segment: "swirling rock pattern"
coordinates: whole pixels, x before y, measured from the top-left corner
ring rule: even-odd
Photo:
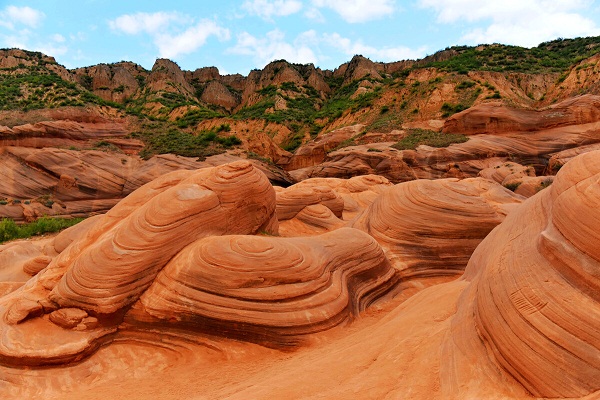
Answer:
[[[366,175],[349,179],[323,178],[314,178],[305,180],[287,188],[276,187],[277,199],[277,212],[280,225],[280,235],[285,236],[303,236],[321,234],[340,228],[371,204],[380,194],[393,185],[385,178],[374,175]]]
[[[403,277],[454,275],[461,274],[475,248],[492,229],[501,222],[509,211],[520,203],[522,198],[495,183],[479,178],[473,178],[460,181],[450,179],[433,181],[419,180],[399,184],[380,195],[351,225],[370,234],[382,245],[394,267],[398,269]]]
[[[317,237],[285,238],[258,236],[215,236],[202,239],[188,246],[168,263],[131,313],[130,323],[136,319],[145,319],[141,311],[168,323],[190,325],[197,329],[219,330],[221,335],[237,337],[274,346],[285,345],[296,337],[330,328],[356,315],[395,284],[395,274],[381,248],[370,236],[351,228],[344,228]]]
[[[472,281],[470,288],[463,296],[459,305],[459,313],[475,316],[470,332],[476,332],[500,365],[535,396],[546,397],[568,397],[585,396],[600,389],[600,256],[598,237],[600,194],[600,152],[591,152],[574,159],[559,172],[552,186],[531,199],[515,212],[478,247],[466,269],[465,278]]]
[[[18,247],[24,254],[14,268],[35,276],[18,289],[12,287],[0,288],[10,294],[0,299],[0,361],[6,364],[31,365],[62,364],[81,360],[118,335],[118,326],[125,320],[124,327],[143,331],[155,327],[182,329],[197,333],[239,338],[276,347],[297,344],[302,336],[331,328],[353,318],[369,304],[395,287],[398,278],[377,241],[356,229],[344,228],[317,237],[295,238],[250,236],[257,233],[278,234],[276,194],[266,176],[249,162],[241,161],[222,166],[194,171],[183,170],[164,175],[132,193],[106,214],[89,220],[60,234],[41,247]],[[294,210],[294,201],[285,201],[283,210],[298,220],[315,225],[324,220],[320,212],[342,214],[345,202],[328,186],[298,189],[312,196],[299,212]],[[331,214],[331,226],[323,226],[324,230],[340,228],[343,222]]]
[[[0,306],[0,360],[33,364],[71,361],[94,349],[98,339],[114,331],[120,310],[136,301],[151,284],[162,267],[186,245],[204,236],[241,233],[251,234],[261,230],[276,232],[275,194],[266,176],[247,162],[237,162],[220,167],[195,171],[181,171],[163,176],[135,192],[90,227],[84,235],[72,243],[41,272],[21,289],[2,299]],[[98,328],[81,332],[56,330],[47,319],[38,317],[64,308],[77,309],[96,314],[101,321]],[[31,334],[32,330],[48,333],[42,337]],[[56,346],[48,347],[53,339]]]

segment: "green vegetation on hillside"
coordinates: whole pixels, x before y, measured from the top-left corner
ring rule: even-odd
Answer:
[[[468,141],[468,137],[460,134],[447,134],[424,129],[411,129],[405,137],[391,147],[401,150],[415,149],[420,145],[425,145],[438,148],[447,147],[455,143],[463,143]]]
[[[53,108],[63,106],[83,106],[87,103],[102,105],[108,105],[119,108],[118,104],[105,101],[74,83],[62,79],[59,75],[40,66],[34,66],[26,67],[22,65],[16,68],[0,69],[0,110],[10,110],[19,109],[25,111],[44,108]]]
[[[62,218],[42,217],[31,223],[24,224],[20,225],[16,224],[14,220],[5,218],[0,221],[0,243],[16,239],[29,238],[29,237],[41,235],[47,233],[57,232],[72,226],[82,221],[84,218],[74,218],[70,219]]]
[[[240,139],[234,135],[226,136],[222,132],[229,132],[231,127],[225,123],[212,130],[206,130],[194,135],[176,128],[164,121],[147,121],[141,128],[140,132],[131,135],[145,142],[145,146],[140,153],[140,156],[146,159],[159,154],[174,154],[189,157],[198,157],[202,159],[209,156],[222,153],[227,149],[240,145],[242,143]]]
[[[480,70],[503,72],[521,72],[528,73],[551,72],[557,73],[566,70],[574,64],[599,52],[600,48],[600,37],[588,37],[572,39],[559,39],[543,43],[530,49],[522,47],[496,44],[473,47],[467,46],[458,46],[450,47],[444,50],[459,53],[443,61],[436,61],[422,64],[423,67],[435,67],[447,71],[451,71],[465,74],[469,71]]]
[[[455,46],[437,53],[434,57],[419,61],[413,67],[403,68],[388,74],[380,71],[381,78],[365,77],[349,83],[343,76],[324,73],[322,77],[332,90],[320,92],[314,87],[292,82],[267,85],[250,96],[251,102],[232,112],[218,106],[205,104],[200,97],[210,81],[190,80],[196,93],[189,93],[173,82],[166,82],[167,90],[154,91],[145,82],[149,72],[138,66],[136,78],[141,88],[121,104],[104,101],[90,91],[94,85],[94,80],[86,71],[77,71],[77,84],[61,78],[60,66],[40,53],[26,52],[28,58],[23,57],[23,63],[15,67],[0,69],[0,110],[27,110],[91,104],[112,106],[138,118],[141,128],[138,134],[146,144],[143,154],[147,156],[168,152],[201,157],[237,145],[217,132],[206,131],[196,132],[203,121],[226,117],[241,120],[255,119],[285,125],[291,133],[280,144],[285,150],[294,151],[308,138],[314,138],[324,129],[330,130],[348,123],[363,123],[367,131],[388,132],[400,128],[404,122],[427,117],[445,118],[470,107],[478,100],[502,98],[500,91],[489,83],[464,76],[470,71],[486,71],[536,73],[553,73],[559,81],[567,76],[565,71],[576,63],[600,51],[600,37],[560,39],[544,43],[531,49],[507,45]],[[292,68],[306,82],[315,69],[281,60],[271,70],[273,83],[280,68]],[[422,101],[448,85],[454,85],[454,91],[445,91],[440,110],[432,110]],[[414,71],[426,67],[434,67],[448,73],[419,74]],[[113,93],[129,93],[126,85],[111,89]],[[231,93],[240,100],[242,93],[226,85]],[[156,122],[161,129],[147,128]],[[182,145],[174,145],[181,139]],[[112,75],[113,66],[109,64]]]

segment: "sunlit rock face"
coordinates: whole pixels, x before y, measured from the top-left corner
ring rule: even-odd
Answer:
[[[575,397],[587,395],[600,388],[600,283],[600,249],[598,245],[600,221],[600,152],[591,152],[576,158],[561,169],[551,187],[542,191],[509,216],[503,224],[485,239],[475,252],[466,269],[465,278],[472,283],[459,302],[459,315],[455,322],[457,336],[468,336],[482,340],[497,363],[534,395],[542,397]],[[470,324],[466,315],[472,315],[474,319]]]
[[[300,336],[328,329],[355,317],[369,304],[394,287],[397,277],[378,243],[368,235],[347,227],[315,238],[284,238],[272,236],[278,233],[276,193],[266,176],[249,162],[241,161],[222,166],[194,171],[179,171],[164,175],[135,191],[105,215],[94,218],[61,234],[43,247],[18,247],[20,256],[7,271],[13,273],[18,265],[22,266],[21,275],[36,275],[20,288],[0,300],[0,360],[5,363],[23,365],[63,364],[80,360],[114,337],[123,319],[133,329],[150,326],[177,327],[194,332],[239,338],[276,347],[299,343]],[[324,189],[333,200],[340,214],[344,206],[341,198]]]
[[[401,276],[407,278],[415,277],[458,276],[462,273],[473,251],[485,236],[502,221],[508,212],[520,204],[522,198],[495,183],[479,178],[473,178],[460,181],[453,179],[431,181],[427,180],[418,180],[399,184],[380,195],[351,225],[372,235],[382,245],[394,267],[399,270]]]
[[[232,234],[252,234],[259,231],[276,232],[275,194],[266,176],[247,162],[241,161],[219,167],[190,171],[180,171],[165,175],[137,190],[100,218],[49,262],[47,266],[21,289],[2,299],[1,317],[0,359],[9,362],[28,364],[61,363],[76,360],[94,349],[101,338],[115,331],[122,315],[153,282],[166,263],[190,243],[206,236]],[[64,309],[79,310],[55,315],[56,312]],[[59,321],[70,320],[68,330]],[[80,319],[75,324],[73,314]]]

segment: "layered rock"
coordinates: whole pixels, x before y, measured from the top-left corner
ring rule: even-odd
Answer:
[[[392,264],[404,278],[447,276],[456,276],[461,274],[475,249],[491,230],[499,224],[510,211],[520,204],[522,198],[516,195],[499,185],[483,179],[474,178],[461,181],[453,180],[420,180],[399,184],[382,193],[367,209],[352,222],[352,226],[370,234],[381,244]]]
[[[125,138],[130,132],[122,121],[114,121],[99,118],[92,122],[84,122],[65,120],[39,122],[34,124],[18,125],[11,128],[0,126],[0,147],[7,147],[12,146],[37,148],[50,147],[64,147],[91,148],[102,142],[106,144],[111,144],[126,153],[131,154],[139,152],[144,146],[140,140]]]
[[[0,165],[8,172],[0,184],[0,198],[5,198],[5,204],[0,206],[0,215],[9,217],[19,221],[28,220],[47,215],[86,216],[92,213],[107,211],[121,199],[141,186],[163,174],[180,169],[191,170],[219,165],[239,160],[237,157],[224,154],[211,157],[202,162],[196,159],[169,155],[156,156],[147,161],[115,152],[89,151],[77,151],[47,148],[41,149],[33,149],[22,147],[6,147],[0,153]],[[272,181],[280,185],[288,185],[294,182],[288,175],[277,169],[253,160],[253,164],[265,172]]]
[[[568,99],[542,110],[537,110],[509,108],[498,102],[484,103],[466,110],[449,118],[444,125],[443,132],[450,133],[474,134],[482,133],[524,132],[555,128],[562,126],[587,124],[600,121],[600,97],[590,94]]]
[[[134,192],[91,226],[87,231],[53,259],[47,267],[21,289],[2,299],[0,303],[0,358],[3,362],[23,364],[63,363],[79,359],[97,348],[100,340],[114,331],[124,308],[136,301],[151,284],[165,264],[188,244],[202,237],[226,234],[251,234],[262,230],[273,232],[276,228],[274,192],[266,177],[247,162],[238,162],[219,167],[194,171],[180,171],[165,175]],[[61,309],[78,309],[88,313],[75,326],[76,330],[66,330],[52,323],[81,312],[71,311],[48,320],[43,316]],[[32,335],[32,332],[44,332],[43,336]]]
[[[12,273],[20,266],[24,272],[35,276],[19,289],[1,288],[13,292],[0,299],[0,361],[5,364],[28,365],[64,364],[80,360],[114,337],[121,322],[125,319],[123,327],[136,330],[181,328],[195,333],[242,339],[275,347],[297,344],[302,336],[331,328],[355,317],[368,305],[395,287],[397,276],[378,243],[365,233],[347,227],[318,237],[288,238],[249,236],[259,232],[269,235],[277,234],[277,214],[286,211],[277,209],[275,192],[264,174],[246,160],[217,167],[190,171],[182,170],[163,175],[130,194],[107,213],[61,234],[41,247],[20,249],[22,259],[6,271]],[[315,203],[324,202],[341,214],[344,202],[326,186],[315,191]]]
[[[389,142],[368,144],[346,147],[329,153],[322,163],[289,172],[297,179],[305,179],[313,177],[326,177],[345,178],[366,174],[379,174],[395,183],[415,179],[463,178],[476,176],[481,170],[512,160],[522,165],[531,166],[539,174],[546,172],[551,159],[555,154],[570,150],[573,154],[592,150],[600,141],[600,122],[596,122],[568,125],[528,132],[508,132],[496,134],[474,134],[464,143],[453,144],[447,147],[437,148],[424,145],[417,146],[415,150],[397,150],[391,147],[395,143]],[[476,123],[472,128],[478,131],[485,128],[478,128]],[[576,118],[572,115],[569,120]],[[583,147],[580,151],[574,150]]]
[[[463,353],[474,347],[467,342],[477,337],[483,342],[496,362],[531,393],[540,397],[572,397],[585,396],[600,389],[600,330],[600,254],[597,247],[599,216],[598,211],[598,179],[600,175],[599,152],[592,152],[574,159],[559,172],[553,185],[530,200],[508,217],[504,223],[484,240],[474,253],[465,272],[465,278],[472,283],[458,304],[459,312],[453,324],[457,327],[454,339]]]
[[[174,325],[180,324],[212,333],[218,331],[220,335],[239,338],[276,347],[294,343],[298,336],[328,329],[350,318],[355,317],[371,302],[394,285],[395,276],[380,247],[371,237],[352,229],[345,228],[314,238],[282,238],[258,236],[224,236],[202,239],[188,246],[168,263],[126,318],[129,323],[147,322],[149,317]]]

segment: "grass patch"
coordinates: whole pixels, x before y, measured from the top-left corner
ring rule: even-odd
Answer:
[[[521,72],[526,73],[562,73],[572,65],[595,54],[600,51],[600,36],[569,39],[559,39],[542,43],[538,46],[530,49],[524,47],[494,44],[474,47],[470,46],[455,46],[444,49],[459,53],[455,56],[442,61],[436,61],[419,65],[419,67],[436,67],[446,71],[456,72],[460,74],[465,74],[471,71]]]
[[[454,114],[465,110],[469,108],[469,106],[464,104],[459,103],[459,104],[444,103],[441,108],[443,118],[446,118]]]
[[[20,225],[16,224],[14,220],[5,218],[0,221],[0,243],[16,239],[22,239],[49,233],[58,232],[74,225],[82,221],[84,218],[72,218],[70,219],[62,218],[42,217],[31,223],[24,224]]]
[[[461,134],[446,134],[424,129],[411,129],[406,137],[405,137],[391,147],[400,150],[416,149],[420,145],[425,145],[440,148],[447,147],[452,144],[468,142],[468,137]]]
[[[144,140],[146,145],[140,153],[141,158],[147,159],[154,155],[161,154],[174,154],[189,157],[195,157],[204,158],[213,155],[222,153],[226,149],[242,144],[241,140],[234,135],[226,137],[220,136],[214,131],[204,131],[198,135],[194,135],[174,129],[170,129],[167,133],[155,133],[149,136],[138,134],[137,136]]]
[[[215,111],[211,110],[207,108],[201,108],[199,109],[193,109],[188,111],[184,116],[177,119],[175,123],[178,127],[183,128],[187,128],[190,126],[194,126],[201,122],[205,120],[214,118],[223,117],[223,115]]]

